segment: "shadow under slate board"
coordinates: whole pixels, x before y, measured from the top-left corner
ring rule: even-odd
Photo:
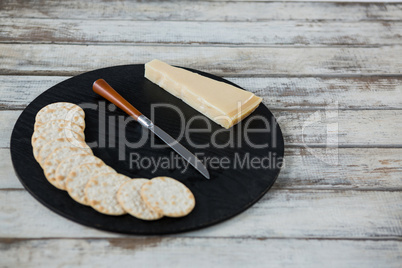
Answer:
[[[91,71],[68,79],[52,87],[32,101],[22,113],[14,126],[11,139],[11,155],[15,171],[25,188],[41,203],[58,214],[80,224],[107,231],[141,235],[174,233],[198,229],[224,221],[244,211],[260,199],[271,187],[279,174],[284,152],[284,143],[281,130],[274,117],[267,107],[262,104],[248,117],[227,131],[144,77],[144,64],[111,67]],[[178,180],[187,186],[195,194],[196,206],[190,214],[182,218],[165,218],[150,222],[137,219],[129,215],[119,216],[108,216],[97,212],[90,207],[79,204],[69,197],[67,192],[56,189],[46,179],[41,168],[33,156],[31,142],[36,113],[45,106],[54,102],[69,102],[77,104],[84,108],[86,115],[86,126],[85,130],[86,142],[92,146],[94,154],[118,172],[133,178],[150,178],[158,176],[168,176]],[[184,167],[184,162],[170,147],[158,148],[151,144],[163,145],[162,141],[118,109],[91,90],[93,82],[102,77],[118,92],[147,117],[153,116],[154,123],[175,138],[179,138],[183,130],[190,122],[192,131],[188,138],[182,137],[179,141],[206,164],[211,176],[210,180],[206,179],[191,166]],[[175,161],[168,166],[164,166],[146,163],[149,159],[155,162],[168,158]],[[219,77],[192,69],[187,69],[219,81],[234,84]],[[201,149],[193,145],[211,143],[212,139],[222,148],[211,146]],[[208,161],[223,159],[230,164],[223,167],[213,163],[209,166]],[[252,158],[264,159],[260,166],[249,166]],[[131,148],[145,137],[145,142],[137,148]],[[211,131],[206,131],[207,121],[211,123]],[[257,149],[252,144],[268,144]],[[231,139],[236,140],[231,145],[223,146]],[[264,128],[268,131],[249,131]],[[198,128],[204,131],[193,131]]]

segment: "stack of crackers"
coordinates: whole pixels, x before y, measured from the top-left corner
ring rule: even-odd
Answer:
[[[150,180],[143,178],[131,178],[118,173],[99,158],[95,156],[90,148],[85,142],[85,112],[77,105],[65,102],[58,102],[47,105],[37,113],[32,138],[33,155],[43,169],[46,179],[54,186],[61,190],[65,190],[73,199],[81,204],[90,206],[99,212],[108,215],[122,215],[128,213],[137,218],[145,220],[157,220],[164,216],[173,217],[181,217],[190,213],[195,205],[195,200],[191,191],[183,184],[178,181],[168,177],[157,177]]]

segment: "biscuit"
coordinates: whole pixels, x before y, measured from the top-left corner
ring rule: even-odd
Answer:
[[[58,103],[53,103],[46,106],[41,109],[37,114],[35,118],[35,129],[41,125],[46,123],[49,121],[54,120],[61,119],[73,122],[79,125],[84,129],[85,127],[85,114],[82,108],[75,104],[66,102],[56,102]]]
[[[124,209],[126,211],[131,215],[137,218],[144,220],[156,220],[162,218],[163,214],[152,209],[146,205],[141,196],[140,192],[142,185],[149,181],[148,179],[136,178],[126,182],[120,186],[119,190],[117,193],[117,198],[119,203]]]
[[[85,188],[85,195],[88,202],[90,206],[99,212],[108,215],[112,215],[116,216],[126,214],[126,212],[123,208],[119,203],[117,199],[117,192],[122,184],[131,179],[130,178],[121,174],[113,173],[106,173],[91,178],[87,184]]]
[[[166,216],[173,217],[180,217],[184,216],[188,214],[192,211],[195,206],[195,199],[192,193],[185,185],[178,181],[174,179],[167,177],[155,177],[149,181],[144,184],[141,189],[141,196],[148,207]]]
[[[83,128],[77,124],[73,123],[73,122],[61,119],[56,119],[58,120],[53,120],[41,125],[39,125],[34,131],[34,135],[33,133],[32,139],[34,139],[40,136],[47,131],[52,130],[52,129],[56,130],[60,128],[67,129],[69,129],[75,132],[81,136],[84,141],[85,137]]]
[[[60,189],[64,189],[65,191],[65,180],[71,170],[82,164],[91,163],[100,164],[104,164],[102,160],[97,157],[93,155],[85,154],[73,154],[75,155],[66,156],[63,161],[62,160],[56,169],[55,174],[56,183],[58,188]]]
[[[67,177],[65,181],[65,187],[69,195],[76,201],[81,204],[89,206],[89,204],[85,196],[85,188],[87,184],[91,178],[104,173],[116,173],[113,168],[110,167],[105,164],[101,163],[89,163],[80,165],[72,170]]]
[[[46,178],[51,184],[60,189],[58,186],[55,176],[55,173],[58,166],[68,155],[80,154],[81,153],[80,149],[76,148],[68,147],[62,147],[56,149],[47,157],[43,163],[42,167]]]
[[[46,143],[51,140],[59,138],[64,138],[70,141],[73,146],[74,144],[77,148],[82,146],[80,144],[84,141],[81,136],[77,133],[71,130],[62,128],[57,128],[59,129],[51,129],[45,132],[41,135],[35,138],[34,136],[35,134],[32,137],[32,141],[31,139],[33,150],[33,155],[38,162],[38,158],[39,152]]]
[[[63,147],[69,147],[81,149],[81,153],[93,154],[92,151],[88,145],[84,142],[80,142],[78,147],[76,143],[71,143],[68,139],[64,138],[58,138],[49,141],[42,146],[38,154],[37,159],[38,163],[42,166],[44,161],[55,149]]]

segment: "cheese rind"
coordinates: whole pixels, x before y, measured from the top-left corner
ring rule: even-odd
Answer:
[[[262,99],[249,92],[228,84],[214,80],[190,71],[180,68],[171,66],[168,64],[158,60],[153,60],[145,64],[145,77],[154,83],[158,85],[173,95],[179,98],[201,113],[205,115],[218,124],[228,129],[246,117],[254,111],[262,101]]]

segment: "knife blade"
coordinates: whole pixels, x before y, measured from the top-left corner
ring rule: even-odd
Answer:
[[[139,116],[137,121],[142,125],[150,130],[175,151],[195,168],[203,175],[208,179],[210,179],[209,173],[207,169],[198,158],[176,140],[164,131],[158,127],[149,119],[145,115]]]
[[[205,177],[205,178],[210,179],[209,173],[207,169],[199,159],[187,149],[176,140],[164,131],[158,127],[148,118],[140,112],[135,108],[126,100],[111,87],[104,79],[99,79],[94,82],[93,87],[93,91],[116,105],[118,107],[132,117],[143,126],[151,131],[175,151],[189,163]]]

